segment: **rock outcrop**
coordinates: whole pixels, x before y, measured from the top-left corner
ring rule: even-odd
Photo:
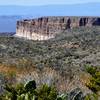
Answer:
[[[75,27],[80,27],[82,26],[87,27],[96,26],[100,26],[100,17],[72,17],[64,16],[66,17],[60,16],[62,17],[42,17],[40,18],[27,20],[17,21],[16,36],[23,37],[28,39],[37,40],[47,40],[51,38],[54,38],[56,34],[68,29]]]

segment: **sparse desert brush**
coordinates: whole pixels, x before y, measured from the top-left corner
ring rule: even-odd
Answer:
[[[81,72],[79,78],[80,76],[80,81],[81,81],[83,85],[84,83],[84,85],[89,83],[91,78],[91,75],[90,74],[85,72]]]
[[[58,72],[53,69],[49,67],[45,67],[42,69],[41,70],[35,67],[34,67],[32,68],[31,68],[27,70],[27,68],[23,68],[23,71],[19,71],[19,73],[17,75],[17,79],[19,80],[26,81],[24,80],[28,81],[27,80],[35,79],[38,85],[39,84],[44,84],[45,83],[52,84],[57,80],[60,78],[60,74],[56,73]]]
[[[33,64],[31,58],[27,58],[23,57],[19,59],[18,60],[16,66],[16,67],[20,69],[21,68],[28,68],[33,67]]]
[[[16,79],[16,83],[19,82],[26,82],[33,79],[36,80],[37,85],[45,83],[54,84],[60,92],[61,92],[72,89],[79,86],[83,88],[85,83],[89,83],[89,79],[91,75],[84,73],[85,69],[84,65],[88,64],[90,65],[99,66],[100,64],[100,27],[94,27],[90,28],[83,27],[79,28],[75,28],[71,30],[64,31],[62,34],[57,34],[56,38],[46,41],[40,41],[42,42],[37,41],[25,40],[20,38],[14,37],[0,37],[0,64],[3,64],[7,66],[0,66],[0,71],[5,73],[9,73],[8,76],[13,76],[13,71],[16,75],[15,74]]]
[[[1,64],[0,67],[0,73],[2,73],[4,75],[5,79],[6,82],[14,84],[13,83],[15,82],[16,78],[16,67],[12,66],[9,66]]]

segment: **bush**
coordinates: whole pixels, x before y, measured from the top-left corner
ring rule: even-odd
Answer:
[[[40,87],[41,88],[36,89],[36,94],[35,94],[38,100],[56,100],[57,96],[57,92],[55,88],[51,86],[49,86],[46,84],[45,84]]]
[[[87,72],[91,74],[92,76],[89,83],[87,84],[88,88],[92,90],[94,93],[98,93],[100,90],[100,71],[97,70],[97,68],[89,67],[87,68]]]
[[[86,66],[86,68],[87,72],[93,76],[95,76],[96,68],[90,66]]]
[[[98,96],[94,93],[92,94],[90,94],[86,95],[85,100],[98,100]]]
[[[1,100],[84,100],[84,98],[83,94],[79,88],[77,88],[68,93],[63,94],[59,94],[56,89],[56,88],[52,86],[48,86],[47,84],[43,84],[43,85],[37,88],[36,89],[36,84],[34,80],[32,81],[30,81],[26,84],[25,85],[20,83],[21,84],[15,85],[17,86],[6,85],[5,87],[6,93],[1,96],[0,99]]]

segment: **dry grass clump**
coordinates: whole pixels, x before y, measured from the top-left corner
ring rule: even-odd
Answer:
[[[10,65],[10,67],[2,65],[0,67],[0,72],[2,72],[5,76],[5,80],[6,78],[7,82],[12,84],[15,83],[13,84],[17,83],[16,84],[20,82],[22,83],[26,83],[28,81],[32,80],[36,80],[36,82],[38,86],[42,84],[46,84],[45,83],[49,85],[55,85],[58,91],[62,93],[68,91],[69,91],[74,88],[79,87],[79,88],[83,88],[83,90],[87,90],[84,88],[86,88],[85,86],[85,82],[87,82],[89,77],[88,78],[86,72],[85,74],[83,73],[79,75],[81,76],[74,75],[73,78],[70,78],[70,76],[66,76],[65,74],[65,76],[60,73],[58,69],[58,71],[50,67],[43,67],[43,69],[39,69],[36,67],[35,66],[33,67],[18,68],[13,66],[11,67]]]

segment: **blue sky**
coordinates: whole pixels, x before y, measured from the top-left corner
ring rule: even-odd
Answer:
[[[56,4],[77,4],[82,3],[95,2],[100,2],[100,0],[0,0],[0,5],[43,5]]]

